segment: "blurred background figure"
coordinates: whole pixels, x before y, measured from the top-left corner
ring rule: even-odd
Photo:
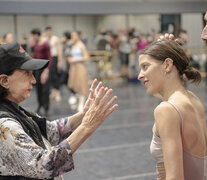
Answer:
[[[28,38],[26,33],[24,33],[23,32],[22,37],[20,41],[20,44],[25,51],[28,51]]]
[[[137,48],[138,39],[135,35],[135,33],[132,29],[128,34],[129,41],[131,52],[130,50],[129,56],[128,73],[128,80],[130,81],[137,82],[137,77],[138,71],[137,67],[138,63],[137,58],[138,60],[137,53],[138,49]]]
[[[128,70],[129,56],[130,51],[131,53],[131,48],[130,46],[128,37],[125,30],[124,29],[120,29],[119,32],[119,56],[121,64],[121,68],[120,71],[122,78],[127,78],[128,76]]]
[[[4,34],[2,39],[2,43],[6,43],[4,44],[10,43],[14,41],[13,34],[11,33],[8,33]]]
[[[109,50],[110,49],[109,46],[109,39],[107,35],[107,31],[105,29],[101,30],[101,31],[97,38],[97,50]]]
[[[71,50],[73,43],[72,39],[71,38],[71,33],[69,31],[65,31],[63,35],[62,45],[63,53],[63,67],[62,65],[63,75],[61,80],[61,84],[63,84],[67,85],[69,91],[71,95],[68,102],[72,107],[72,109],[76,107],[77,100],[76,96],[76,92],[72,89],[68,87],[68,83],[70,67],[70,62],[69,64],[68,59],[71,55]]]
[[[78,32],[72,32],[71,34],[72,40],[72,44],[71,48],[70,55],[68,58],[68,61],[70,65],[69,76],[68,83],[68,87],[74,91],[76,94],[77,92],[77,96],[74,96],[72,93],[68,100],[69,105],[73,105],[73,107],[71,106],[72,109],[76,108],[76,110],[81,111],[82,109],[87,96],[88,96],[88,79],[87,70],[85,66],[84,61],[89,60],[89,55],[87,50],[84,44],[81,40],[79,35]],[[74,107],[75,100],[73,100],[77,98],[78,105]]]
[[[63,76],[62,76],[60,84],[63,85],[67,85],[68,79],[69,69],[69,65],[68,60],[67,60],[70,55],[71,47],[72,46],[71,35],[70,31],[65,31],[63,34],[62,41],[61,39],[62,43],[62,49],[63,57],[62,68]]]
[[[188,48],[188,40],[189,38],[186,30],[182,29],[179,31],[178,40],[179,38],[179,43],[182,47],[183,45],[184,50],[190,61],[190,65],[191,65],[197,69],[200,69],[200,67],[199,63],[194,60],[192,54],[191,50]]]
[[[147,36],[145,34],[141,33],[139,37],[139,40],[137,45],[138,47],[138,51],[141,51],[143,49],[149,44],[147,40]]]
[[[50,46],[50,52],[53,59],[50,72],[51,86],[52,90],[50,96],[50,98],[55,100],[56,102],[60,102],[61,100],[60,89],[59,91],[60,85],[60,79],[62,68],[62,49],[60,40],[57,36],[53,35],[52,29],[53,28],[49,26],[45,28],[45,31],[44,35],[48,42]]]
[[[48,67],[43,70],[42,69],[40,70],[35,71],[36,83],[37,97],[38,103],[38,107],[36,111],[38,113],[43,115],[48,116],[49,106],[50,100],[49,102],[50,83],[50,79],[49,75],[52,63],[52,58],[50,52],[50,47],[48,41],[42,36],[41,35],[41,31],[38,29],[33,29],[31,32],[32,39],[31,40],[33,52],[33,55],[35,59],[43,59],[50,60]],[[42,107],[44,111],[43,113],[42,111]]]

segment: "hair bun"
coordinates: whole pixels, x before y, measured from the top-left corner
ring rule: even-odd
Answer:
[[[201,75],[199,71],[193,67],[191,66],[187,66],[183,72],[182,73],[186,76],[188,80],[190,80],[194,83],[200,83],[201,79]]]

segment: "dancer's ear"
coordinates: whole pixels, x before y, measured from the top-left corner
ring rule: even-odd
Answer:
[[[167,73],[172,71],[174,64],[173,65],[173,60],[170,58],[166,58],[164,62],[165,73],[166,72]]]

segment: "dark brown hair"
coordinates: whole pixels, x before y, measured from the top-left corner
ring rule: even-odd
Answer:
[[[185,82],[186,78],[194,83],[199,83],[201,80],[201,76],[199,71],[193,67],[189,65],[189,59],[183,49],[179,44],[174,41],[170,40],[163,40],[159,41],[156,41],[152,43],[145,48],[139,54],[148,55],[157,60],[160,61],[164,62],[166,58],[171,58],[173,61],[173,63],[176,67],[179,73],[180,77],[181,80]]]

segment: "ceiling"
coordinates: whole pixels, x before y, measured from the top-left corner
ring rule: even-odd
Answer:
[[[89,0],[91,1],[85,0],[0,0],[0,14],[69,14],[74,15],[79,14],[77,15],[84,14],[90,15],[111,14],[134,14],[161,13],[170,14],[175,13],[188,13],[205,12],[207,9],[207,0],[202,0],[204,1],[198,0]]]

